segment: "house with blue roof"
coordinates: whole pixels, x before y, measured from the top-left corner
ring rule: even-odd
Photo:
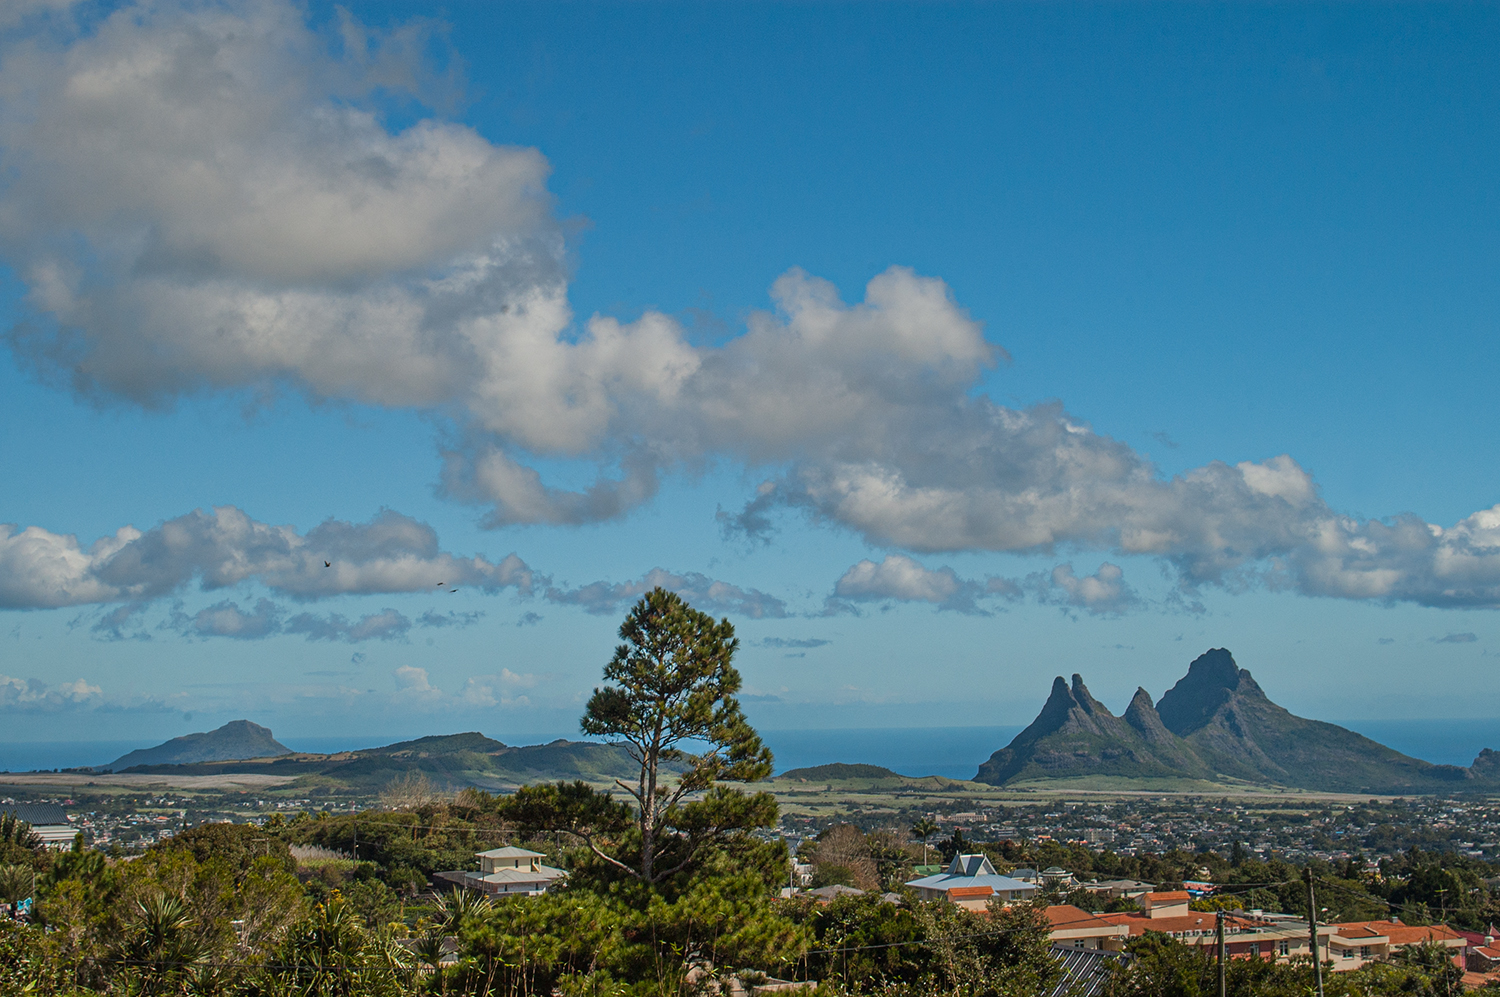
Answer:
[[[991,900],[997,898],[1004,903],[1029,900],[1037,895],[1038,885],[998,874],[987,857],[979,854],[956,855],[945,872],[909,881],[905,884],[917,891],[919,899],[927,900],[944,899],[970,910],[984,910]]]

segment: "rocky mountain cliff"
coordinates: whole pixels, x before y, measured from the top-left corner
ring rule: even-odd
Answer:
[[[1164,728],[1146,696],[1146,714],[1138,707],[1132,714],[1134,721],[1114,715],[1090,694],[1079,675],[1073,675],[1071,688],[1061,677],[1055,679],[1049,699],[1034,722],[981,766],[975,780],[998,785],[1018,780],[1086,775],[1168,779],[1202,777],[1209,773],[1199,760]]]
[[[195,733],[175,738],[155,747],[132,751],[102,769],[115,772],[132,766],[186,764],[275,757],[290,754],[291,750],[275,740],[270,729],[245,720],[236,720],[212,731]]]
[[[1486,750],[1471,768],[1433,764],[1403,754],[1338,725],[1297,717],[1271,701],[1246,669],[1240,669],[1227,649],[1212,649],[1192,662],[1186,675],[1153,706],[1149,693],[1139,688],[1122,718],[1117,718],[1090,696],[1079,675],[1073,676],[1071,689],[1059,676],[1037,720],[981,766],[975,780],[996,785],[1036,780],[1108,777],[1157,782],[1166,779],[1242,783],[1333,792],[1417,793],[1500,786],[1500,757]]]

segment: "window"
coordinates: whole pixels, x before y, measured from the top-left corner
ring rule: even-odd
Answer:
[[[1341,957],[1345,959],[1351,959],[1355,956],[1353,950],[1349,948],[1344,948],[1341,952]]]
[[[1360,954],[1361,958],[1369,958],[1370,954],[1370,946],[1360,946]]]
[[[1278,951],[1281,956],[1289,956],[1289,941],[1283,940],[1279,942]]]
[[[1251,943],[1249,946],[1249,953],[1251,957],[1258,957],[1260,953],[1260,945],[1257,943]]]

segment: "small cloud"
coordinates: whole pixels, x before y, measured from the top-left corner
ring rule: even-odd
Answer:
[[[576,605],[593,615],[610,615],[655,588],[660,587],[676,593],[697,609],[713,613],[729,613],[755,619],[788,617],[789,613],[783,601],[767,593],[714,579],[697,572],[673,573],[659,567],[647,572],[640,580],[621,583],[595,582],[568,590],[548,588],[544,596],[547,600],[556,604]]]
[[[1170,449],[1177,449],[1180,445],[1175,441],[1164,431],[1157,431],[1148,435]]]
[[[142,628],[128,634],[125,629],[137,615],[147,607],[144,602],[132,602],[117,607],[103,614],[90,629],[97,639],[108,641],[134,640],[147,641],[151,640],[151,635]]]
[[[783,702],[781,697],[773,694],[742,694],[737,698],[743,702]]]
[[[529,699],[523,695],[514,695],[513,690],[517,688],[532,688],[540,682],[542,678],[530,673],[519,674],[503,668],[498,675],[471,676],[458,696],[467,704],[478,707],[529,705]]]
[[[1451,643],[1455,644],[1468,643],[1472,643],[1478,640],[1477,635],[1471,632],[1465,632],[1461,633],[1450,633],[1441,638],[1432,638],[1435,643]]]
[[[787,653],[782,656],[785,658],[806,658],[806,653],[804,650],[803,652]]]
[[[269,599],[261,598],[252,611],[243,611],[237,603],[226,600],[205,608],[190,616],[178,606],[160,628],[174,630],[186,636],[198,638],[219,637],[246,640],[259,640],[279,632],[281,609]]]
[[[519,618],[516,624],[517,627],[532,626],[537,624],[543,620],[543,616],[533,611],[528,611]]]
[[[427,670],[414,666],[402,665],[391,672],[401,697],[408,697],[418,700],[430,700],[442,698],[442,691],[431,684]]]
[[[361,664],[366,660],[366,656],[364,652],[354,652],[351,656],[350,660],[352,664]]]
[[[328,640],[341,640],[354,643],[370,640],[394,640],[403,638],[412,626],[411,620],[394,609],[388,608],[378,613],[369,614],[352,623],[341,614],[333,613],[324,616],[308,613],[300,614],[288,621],[284,628],[285,633],[303,635],[309,641]]]
[[[1015,581],[999,577],[989,577],[983,582],[962,578],[950,567],[929,569],[913,558],[898,554],[890,554],[879,563],[866,559],[850,567],[836,583],[833,595],[826,600],[823,615],[859,614],[855,604],[863,602],[927,602],[938,608],[970,615],[989,615],[990,611],[980,607],[977,600],[996,597],[1012,601],[1022,596],[1022,589]]]
[[[447,627],[464,628],[476,624],[484,615],[483,611],[437,613],[429,609],[417,618],[416,625],[427,628],[443,628]]]
[[[1389,637],[1381,637],[1377,639],[1377,643],[1381,645],[1395,644],[1395,638]]]
[[[759,646],[771,648],[814,648],[827,645],[831,642],[825,639],[811,638],[792,638],[766,637],[756,642]]]
[[[1135,605],[1139,600],[1123,577],[1123,569],[1105,561],[1093,575],[1077,577],[1071,564],[1058,565],[1049,575],[1038,574],[1030,576],[1028,580],[1036,589],[1041,601],[1085,610],[1096,615],[1119,614]]]

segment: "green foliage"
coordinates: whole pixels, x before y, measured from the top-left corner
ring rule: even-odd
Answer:
[[[31,895],[35,876],[34,868],[29,864],[0,865],[0,902],[16,902]]]
[[[278,837],[254,825],[245,824],[213,823],[188,829],[153,846],[152,852],[177,851],[189,851],[200,864],[214,859],[224,863],[234,870],[237,878],[245,873],[259,858],[273,857],[289,872],[295,872],[296,864],[286,843]]]
[[[33,862],[35,854],[42,846],[41,840],[28,823],[18,819],[13,812],[0,813],[0,865],[28,864]]]
[[[742,680],[731,662],[738,645],[731,623],[692,609],[678,595],[657,587],[632,607],[619,631],[622,642],[603,674],[608,685],[594,690],[580,725],[586,734],[623,738],[640,766],[637,784],[617,783],[635,799],[639,857],[629,864],[594,846],[599,857],[647,883],[656,883],[688,867],[705,844],[774,820],[775,804],[769,793],[750,795],[713,784],[721,780],[750,782],[765,778],[772,770],[772,756],[744,717],[736,697]],[[672,786],[666,781],[661,767],[670,762],[687,766]],[[679,828],[694,838],[692,845],[670,854]],[[707,743],[708,751],[691,754],[682,745],[689,742]],[[705,791],[705,798],[686,803],[688,795]]]

